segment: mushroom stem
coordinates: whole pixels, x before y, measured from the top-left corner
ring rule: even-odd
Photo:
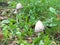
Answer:
[[[39,38],[41,34],[39,32],[38,34],[38,38]]]

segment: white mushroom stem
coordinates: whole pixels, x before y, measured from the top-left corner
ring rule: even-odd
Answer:
[[[41,34],[39,32],[38,34],[38,38],[39,38]]]

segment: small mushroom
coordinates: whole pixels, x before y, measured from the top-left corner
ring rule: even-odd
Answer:
[[[43,23],[40,21],[38,21],[35,26],[35,32],[40,32],[44,30],[45,29]]]
[[[22,4],[20,3],[19,2],[16,6],[16,8],[13,13],[13,14],[17,14],[19,9],[23,8]]]
[[[20,3],[19,2],[16,6],[16,8],[17,10],[23,8],[22,4]]]
[[[45,29],[43,23],[41,21],[37,21],[36,25],[35,26],[35,32],[38,33],[38,36],[40,35],[39,32],[45,31],[43,30]]]

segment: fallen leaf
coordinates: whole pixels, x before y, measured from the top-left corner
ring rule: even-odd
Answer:
[[[4,16],[0,16],[0,20],[7,19],[9,17]]]
[[[4,39],[3,38],[3,34],[4,33],[0,32],[0,40]]]
[[[52,45],[56,45],[56,42],[52,41],[51,44]]]
[[[0,40],[4,39],[3,38],[2,28],[0,26]]]
[[[17,45],[16,41],[14,41],[10,44],[8,45]]]
[[[32,38],[30,37],[27,38],[28,43],[32,43]]]
[[[59,15],[58,13],[57,18],[60,18],[60,14]]]

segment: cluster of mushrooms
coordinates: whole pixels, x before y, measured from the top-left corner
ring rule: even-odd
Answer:
[[[43,24],[40,20],[38,20],[35,25],[35,30],[33,30],[37,33],[44,31],[45,28]],[[19,2],[16,6],[16,8],[14,12],[15,15],[17,13],[19,9],[23,8],[22,4],[20,3]]]

